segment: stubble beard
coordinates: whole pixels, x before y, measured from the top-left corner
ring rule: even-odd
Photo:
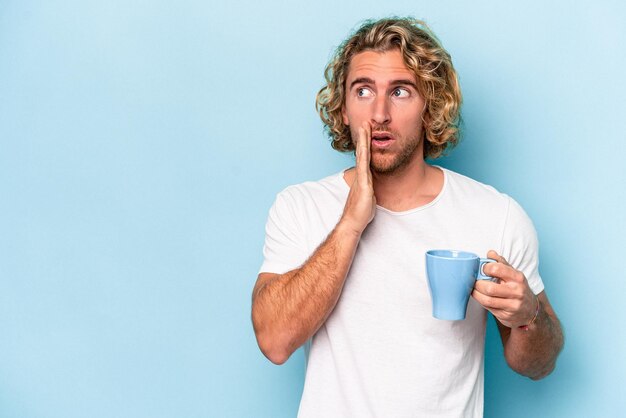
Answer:
[[[373,173],[384,175],[391,175],[407,167],[412,160],[419,147],[421,141],[418,135],[418,137],[407,139],[401,149],[395,153],[386,149],[377,149],[372,152],[370,162],[370,168]],[[402,139],[395,136],[397,142],[402,142]]]

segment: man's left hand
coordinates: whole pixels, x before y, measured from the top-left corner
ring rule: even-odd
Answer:
[[[472,294],[476,301],[491,312],[500,323],[510,328],[515,328],[529,324],[535,314],[537,301],[536,297],[530,288],[526,278],[523,273],[513,268],[504,257],[500,256],[496,251],[490,250],[486,256],[498,262],[483,265],[483,273],[500,280],[494,282],[487,280],[477,280]]]

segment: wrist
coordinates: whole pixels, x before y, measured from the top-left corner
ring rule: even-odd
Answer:
[[[341,218],[337,225],[336,224],[335,230],[342,235],[349,235],[359,240],[363,232],[364,228],[345,218]]]
[[[536,321],[539,314],[540,308],[540,303],[539,299],[537,295],[534,295],[536,300],[536,306],[533,317],[532,318],[526,325],[522,325],[517,328],[524,331],[528,331],[531,325],[533,325]]]

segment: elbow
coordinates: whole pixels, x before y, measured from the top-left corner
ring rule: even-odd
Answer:
[[[508,365],[513,371],[534,381],[540,380],[550,375],[555,370],[558,357],[563,347],[563,338],[561,337],[553,345],[544,345],[542,350],[535,352],[523,354],[505,348],[505,358]]]
[[[288,360],[294,350],[289,349],[290,346],[287,338],[281,338],[281,333],[267,326],[266,322],[261,319],[253,307],[252,316],[252,322],[255,335],[258,346],[264,356],[273,363],[277,365],[282,365]]]
[[[289,358],[291,356],[284,351],[277,350],[269,351],[263,351],[262,349],[262,351],[266,358],[276,365],[280,365],[284,364]]]
[[[526,374],[527,377],[534,381],[537,381],[542,379],[550,375],[555,368],[555,364],[554,363],[536,372]]]
[[[554,370],[555,368],[555,364],[552,364],[550,367],[546,368],[540,372],[535,374],[534,374],[528,376],[531,380],[536,381],[540,380],[546,377],[551,374]]]
[[[278,344],[276,341],[277,339],[267,335],[264,333],[257,332],[256,335],[257,342],[260,349],[264,356],[274,364],[277,365],[281,365],[285,363],[290,357],[291,353],[284,344]]]
[[[546,377],[552,373],[556,365],[556,361],[551,361],[545,364],[525,364],[517,363],[507,358],[507,362],[510,368],[517,373],[530,379],[534,381],[540,380]]]

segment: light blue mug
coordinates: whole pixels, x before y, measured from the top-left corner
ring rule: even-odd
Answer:
[[[431,250],[426,252],[426,270],[432,303],[432,313],[435,318],[446,320],[465,320],[469,298],[476,280],[494,280],[493,278],[484,274],[482,269],[485,264],[497,261],[491,259],[481,258],[474,254],[469,252],[450,250]]]

